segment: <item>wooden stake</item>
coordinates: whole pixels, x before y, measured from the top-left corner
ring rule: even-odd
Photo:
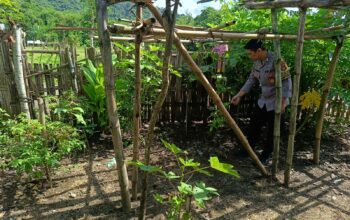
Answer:
[[[119,183],[121,189],[122,205],[125,212],[129,212],[131,208],[131,205],[129,189],[129,182],[123,150],[123,145],[120,124],[117,109],[115,94],[115,83],[113,70],[110,35],[107,26],[107,5],[106,0],[97,0],[96,2],[98,31],[100,40],[100,46],[102,57],[103,68],[105,77],[105,89],[107,100],[107,107],[110,125],[111,126],[113,146],[114,146],[115,157],[117,162]]]
[[[164,27],[166,34],[166,43],[164,52],[163,57],[162,80],[162,88],[157,101],[154,107],[149,125],[148,131],[146,139],[145,154],[145,163],[147,166],[150,162],[151,147],[153,146],[154,132],[154,128],[157,120],[161,111],[162,106],[167,95],[169,84],[169,68],[171,60],[172,52],[172,47],[174,36],[174,29],[176,21],[177,11],[179,3],[179,0],[175,0],[173,11],[171,9],[171,0],[166,0],[166,8],[164,12],[163,17],[159,17],[159,21]],[[148,172],[144,173],[142,193],[141,195],[139,220],[144,220],[146,216],[146,203],[148,187]]]
[[[261,171],[263,175],[268,175],[268,173],[255,153],[250,146],[247,139],[244,135],[241,130],[238,126],[235,121],[231,116],[222,102],[220,98],[203,73],[196,63],[194,61],[182,43],[181,43],[179,38],[175,32],[174,35],[174,42],[177,48],[181,55],[190,67],[197,78],[201,83],[204,87],[225,118],[228,124],[233,130],[245,149]],[[162,24],[161,16],[157,8],[156,8],[151,4],[146,4],[150,11],[154,14],[158,21]]]
[[[343,39],[339,39],[337,42],[332,58],[331,62],[328,69],[327,81],[326,81],[324,86],[319,109],[317,122],[315,134],[315,142],[313,158],[315,164],[319,165],[320,152],[320,148],[322,131],[325,112],[326,108],[326,104],[328,100],[328,97],[331,86],[332,86],[333,78],[338,60],[339,60],[340,53],[343,45]]]
[[[141,49],[142,35],[136,35],[135,40],[135,96],[134,103],[133,122],[134,126],[133,127],[133,161],[139,161],[139,155],[140,133],[141,111]],[[132,176],[132,199],[133,201],[137,200],[138,184],[138,167],[134,165]],[[136,23],[142,24],[142,5],[138,4],[137,6],[136,19]]]
[[[278,170],[278,164],[280,145],[280,135],[281,119],[281,115],[282,93],[282,86],[281,73],[281,69],[280,62],[281,64],[281,59],[280,40],[276,39],[272,42],[274,42],[275,58],[275,76],[276,98],[275,110],[274,129],[274,135],[273,158],[272,173],[273,177],[275,177]],[[273,9],[271,10],[272,14],[272,30],[274,34],[278,34],[278,11],[277,9]]]
[[[297,43],[295,63],[295,67],[296,73],[294,77],[293,88],[293,92],[291,104],[291,110],[290,121],[288,141],[288,148],[285,169],[284,178],[284,182],[285,186],[289,186],[290,177],[290,173],[292,165],[292,161],[294,150],[295,133],[296,127],[296,120],[298,104],[299,95],[300,79],[301,73],[302,59],[304,39],[305,24],[306,16],[306,8],[300,8],[299,22],[298,37]]]
[[[15,77],[15,81],[19,97],[20,104],[21,108],[21,111],[25,114],[27,118],[30,118],[30,113],[26,91],[26,87],[25,84],[23,67],[22,50],[22,33],[21,28],[15,24],[13,25],[13,29],[15,32],[15,43],[13,43],[13,48],[12,46],[13,54],[13,60]]]

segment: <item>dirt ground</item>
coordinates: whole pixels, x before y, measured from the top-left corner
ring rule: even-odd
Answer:
[[[157,130],[158,136],[165,139],[190,152],[193,157],[205,163],[210,156],[217,155],[221,160],[233,164],[242,177],[238,179],[216,172],[214,177],[205,177],[197,174],[192,180],[202,180],[209,186],[217,188],[220,196],[208,203],[206,209],[195,209],[195,215],[197,219],[325,219],[350,219],[350,129],[346,128],[341,135],[334,135],[322,142],[321,161],[319,167],[312,164],[312,139],[297,137],[295,156],[293,162],[290,187],[286,188],[281,184],[262,177],[260,173],[249,158],[239,158],[232,153],[239,147],[230,129],[221,129],[213,133],[209,133],[207,128],[202,125],[194,125],[185,130],[182,125],[164,126]],[[46,184],[30,182],[24,177],[19,177],[12,171],[7,170],[0,173],[0,219],[10,220],[21,219],[136,219],[139,203],[133,201],[131,214],[126,215],[122,213],[116,166],[108,167],[107,163],[111,161],[114,155],[111,141],[109,137],[103,136],[94,140],[86,151],[78,157],[68,158],[62,161],[62,166],[54,172],[52,189]],[[152,155],[153,164],[170,167],[175,164],[170,155],[161,145],[157,144]],[[150,197],[148,204],[148,217],[151,219],[158,214],[165,212],[163,208]],[[154,177],[151,181],[151,193],[164,193],[169,190],[162,180]],[[279,180],[283,182],[283,170],[286,145],[284,141],[282,147]],[[126,148],[126,156],[130,158],[132,149]]]

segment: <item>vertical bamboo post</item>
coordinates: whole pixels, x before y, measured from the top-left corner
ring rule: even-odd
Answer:
[[[139,152],[140,136],[141,102],[141,47],[142,37],[139,33],[135,38],[135,97],[134,101],[133,122],[134,125],[133,130],[133,161],[139,160]],[[138,167],[134,165],[132,176],[132,199],[133,201],[137,200],[138,176]],[[142,24],[142,5],[138,3],[136,14],[136,25]]]
[[[297,43],[295,63],[295,69],[296,71],[293,82],[293,92],[291,104],[292,110],[291,108],[290,124],[289,128],[288,145],[287,155],[285,169],[284,178],[284,182],[285,186],[289,186],[290,177],[290,173],[292,165],[292,161],[294,150],[294,146],[296,126],[296,120],[298,104],[299,93],[300,81],[302,61],[302,57],[304,40],[305,25],[306,15],[306,8],[300,8],[298,36],[297,37]]]
[[[226,108],[220,99],[220,98],[203,73],[196,63],[194,61],[180,40],[176,33],[174,33],[174,41],[175,45],[180,53],[200,82],[206,90],[225,118],[228,124],[233,130],[245,149],[261,171],[263,175],[268,175],[268,173],[263,165],[255,153],[252,149],[247,139],[232,117],[230,115]],[[161,24],[162,26],[162,18],[157,8],[154,7],[152,3],[146,3],[147,6],[152,13]]]
[[[20,102],[21,110],[25,114],[27,118],[30,118],[30,113],[26,91],[25,84],[23,68],[22,49],[22,34],[21,28],[15,24],[14,23],[13,28],[15,32],[15,36],[16,42],[14,43],[12,48],[13,52],[13,59],[15,76],[15,80]]]
[[[161,91],[155,104],[149,124],[149,126],[146,138],[145,151],[145,156],[144,160],[146,165],[150,164],[150,159],[151,147],[153,146],[154,132],[154,128],[156,124],[160,112],[167,95],[169,84],[169,70],[172,52],[172,47],[174,36],[174,27],[175,27],[177,11],[179,3],[179,0],[175,0],[173,10],[171,10],[171,0],[166,0],[166,7],[162,17],[159,17],[159,22],[162,22],[165,30],[166,36],[166,42],[163,57],[162,80],[162,86]],[[140,203],[140,207],[139,220],[144,220],[146,216],[146,203],[148,191],[148,174],[146,171],[142,180],[142,190]]]
[[[340,54],[343,44],[343,39],[338,39],[336,45],[332,58],[331,62],[328,69],[327,79],[323,88],[323,92],[322,94],[320,106],[319,108],[317,122],[315,134],[315,142],[313,158],[315,164],[319,164],[320,153],[320,149],[322,130],[325,112],[326,110],[326,106],[328,99],[329,92],[332,85],[334,73],[336,68],[337,62],[339,59]]]
[[[74,91],[74,92],[78,93],[77,74],[76,76],[75,66],[73,62],[73,58],[72,60],[73,55],[71,51],[68,50],[67,57],[68,55],[68,62],[71,76],[72,88]]]
[[[275,76],[276,98],[275,110],[274,127],[274,136],[273,157],[272,174],[274,178],[275,177],[278,170],[278,164],[280,145],[280,133],[281,115],[282,93],[281,67],[280,65],[281,61],[280,39],[276,39],[272,42],[274,42],[275,58],[275,64],[274,62],[275,70]],[[272,14],[272,30],[273,34],[277,34],[278,32],[278,9],[273,9],[271,10]]]
[[[112,132],[112,139],[114,148],[115,156],[117,162],[119,182],[121,190],[122,204],[123,208],[125,212],[129,212],[131,208],[131,205],[129,189],[129,181],[123,151],[123,145],[120,124],[117,109],[115,95],[115,85],[114,76],[112,70],[113,69],[112,60],[111,46],[110,35],[107,26],[107,5],[106,0],[96,0],[97,22],[100,45],[102,58],[103,67],[105,78],[105,89],[107,100],[107,107],[110,124]]]

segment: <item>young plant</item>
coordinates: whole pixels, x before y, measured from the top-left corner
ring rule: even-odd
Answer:
[[[2,167],[10,167],[16,169],[18,173],[27,173],[30,178],[40,178],[45,175],[50,182],[50,173],[52,168],[58,166],[60,159],[74,150],[82,148],[85,144],[80,140],[80,136],[77,130],[73,127],[67,124],[60,122],[47,122],[46,127],[37,120],[28,119],[23,115],[19,115],[16,120],[8,119],[6,123],[2,122],[1,125],[5,125],[0,134],[0,157],[3,162]],[[4,115],[2,112],[2,118]]]
[[[169,182],[175,192],[169,193],[165,198],[159,194],[155,194],[154,197],[156,201],[168,207],[166,213],[167,219],[172,220],[185,219],[192,219],[191,212],[190,213],[192,200],[201,208],[205,208],[205,202],[209,201],[215,196],[220,196],[215,188],[207,186],[203,181],[197,181],[191,184],[189,181],[195,173],[201,173],[209,176],[213,175],[207,170],[210,168],[227,174],[239,178],[239,175],[232,165],[225,163],[221,163],[217,157],[210,157],[208,166],[201,167],[201,164],[193,159],[188,158],[188,153],[179,148],[175,145],[162,140],[163,145],[173,154],[177,162],[178,168],[176,171],[165,171],[161,166],[156,166],[146,165],[139,161],[133,161],[129,163],[136,166],[143,171],[155,174],[159,174]]]
[[[108,121],[106,103],[106,99],[104,83],[104,77],[103,68],[101,64],[97,69],[89,59],[87,64],[83,65],[82,68],[83,74],[87,81],[87,83],[83,85],[83,89],[88,98],[88,108],[94,115],[94,121],[100,128],[104,128],[108,125]]]

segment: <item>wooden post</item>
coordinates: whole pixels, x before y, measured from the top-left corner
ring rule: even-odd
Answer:
[[[134,126],[133,127],[133,161],[139,160],[139,156],[140,134],[141,110],[141,47],[142,37],[139,33],[135,38],[135,97],[134,101],[133,122]],[[134,165],[132,176],[132,199],[133,201],[137,200],[138,178],[138,167]],[[142,24],[142,5],[138,3],[136,14],[136,25]]]
[[[290,125],[289,127],[288,146],[286,162],[284,177],[284,182],[285,186],[289,186],[290,177],[290,173],[292,165],[292,161],[294,150],[295,133],[296,127],[296,120],[298,105],[299,93],[300,81],[302,61],[302,57],[304,40],[305,23],[306,17],[306,8],[300,8],[299,23],[297,45],[295,63],[295,69],[296,71],[293,82],[293,92],[291,104],[292,110],[291,108]]]
[[[343,39],[338,39],[337,42],[332,58],[330,65],[329,64],[327,79],[323,88],[323,92],[322,94],[321,101],[318,113],[318,117],[317,122],[315,134],[315,142],[313,158],[315,164],[319,165],[320,149],[322,130],[323,124],[326,107],[326,102],[327,104],[329,92],[332,85],[334,73],[336,68],[337,62],[339,59],[340,54],[343,44]]]
[[[100,44],[102,59],[103,67],[105,78],[105,89],[107,100],[107,107],[110,124],[112,132],[112,139],[114,148],[115,156],[117,162],[119,182],[121,190],[122,204],[123,208],[125,212],[129,212],[131,208],[131,205],[129,189],[129,182],[123,150],[123,145],[120,124],[117,109],[115,94],[115,86],[114,75],[112,71],[113,68],[112,61],[111,45],[110,36],[109,32],[107,28],[107,5],[106,0],[96,0],[97,22]]]
[[[166,8],[163,15],[159,17],[159,22],[164,23],[163,27],[164,27],[166,34],[166,42],[163,57],[162,80],[162,86],[161,91],[155,104],[149,124],[146,140],[145,149],[145,153],[144,164],[149,165],[150,161],[151,147],[153,146],[154,132],[154,128],[156,124],[160,112],[165,99],[167,95],[169,84],[169,68],[171,60],[172,52],[172,46],[174,38],[174,27],[175,27],[177,11],[179,3],[179,0],[175,0],[174,5],[173,12],[171,9],[171,0],[166,0]],[[140,207],[139,220],[144,220],[146,216],[146,203],[148,191],[148,174],[146,171],[142,180],[142,190],[140,203]]]
[[[22,32],[20,27],[19,27],[15,24],[13,28],[15,32],[15,37],[16,41],[13,45],[13,59],[15,76],[15,80],[18,93],[20,101],[21,111],[25,114],[27,118],[30,118],[30,113],[26,91],[25,84],[23,69],[22,50]]]
[[[282,93],[282,89],[281,70],[281,65],[280,67],[281,60],[280,40],[276,39],[272,42],[274,42],[275,58],[275,64],[274,62],[275,70],[275,76],[276,98],[275,110],[274,127],[274,131],[273,136],[274,134],[273,156],[272,174],[274,178],[275,177],[278,170],[278,164],[280,145],[280,133],[281,115]],[[277,9],[273,9],[271,10],[272,16],[272,28],[273,34],[277,34],[278,32],[278,11]]]
[[[70,70],[72,86],[72,88],[74,91],[74,92],[78,93],[77,74],[76,76],[75,66],[73,62],[72,55],[73,55],[71,51],[68,50],[67,57],[68,55],[68,62]]]
[[[201,70],[191,57],[186,49],[180,40],[176,33],[174,33],[174,42],[177,48],[181,55],[187,63],[200,82],[204,87],[225,118],[228,124],[233,130],[242,144],[245,149],[253,160],[257,165],[263,175],[268,175],[268,173],[263,165],[255,153],[250,146],[247,139],[244,135],[241,130],[238,126],[235,121],[230,115],[226,108],[220,99],[220,98],[214,89],[210,84]],[[150,11],[154,14],[158,21],[162,24],[162,18],[157,8],[154,7],[152,3],[146,3],[146,4]]]

